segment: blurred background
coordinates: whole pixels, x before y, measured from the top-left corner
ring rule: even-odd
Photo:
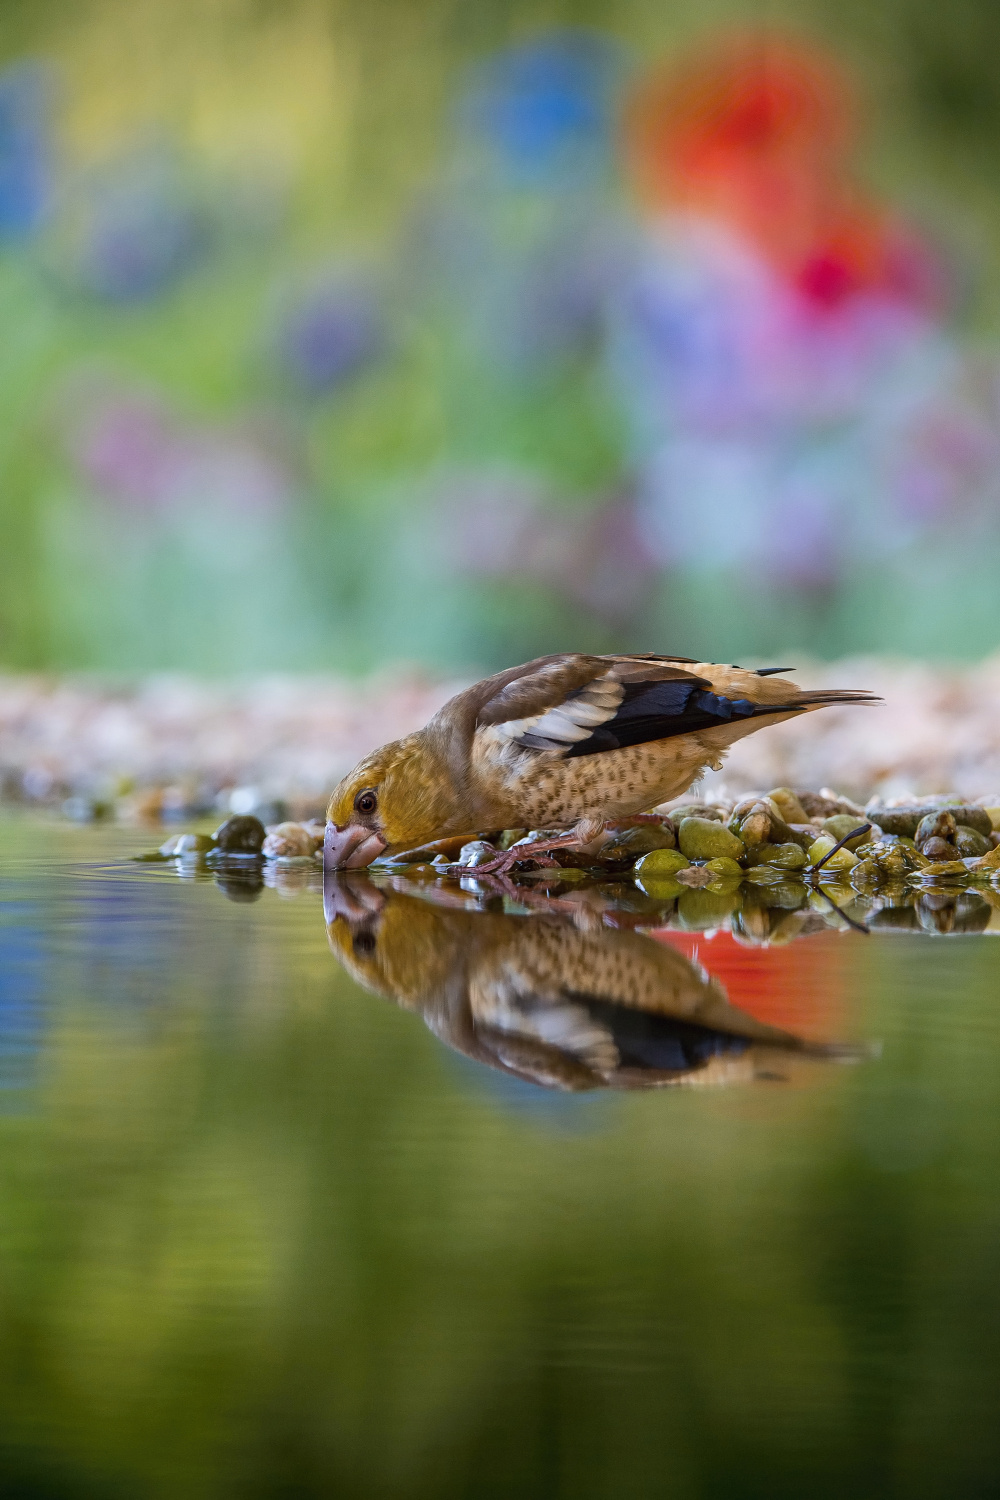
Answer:
[[[974,660],[1000,642],[1000,593],[994,580],[1000,534],[1000,13],[988,0],[764,3],[579,0],[91,0],[7,2],[0,84],[0,666],[19,670],[360,671],[400,658],[441,671],[493,666],[553,649],[654,648],[740,660],[792,645],[826,659],[861,649]]]

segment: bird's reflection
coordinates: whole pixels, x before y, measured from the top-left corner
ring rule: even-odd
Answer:
[[[556,902],[525,915],[463,907],[456,894],[443,906],[436,897],[377,887],[366,874],[328,876],[325,903],[329,942],[335,957],[360,985],[418,1013],[441,1041],[483,1064],[547,1088],[576,1091],[596,1088],[643,1089],[683,1083],[715,1084],[786,1078],[798,1058],[851,1057],[851,1048],[818,1045],[760,1021],[730,1003],[720,982],[679,952],[641,933],[575,921]]]

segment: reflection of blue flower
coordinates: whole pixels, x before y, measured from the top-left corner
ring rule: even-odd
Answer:
[[[44,1026],[43,997],[44,935],[34,923],[38,915],[37,908],[30,902],[7,900],[1,906],[3,919],[0,923],[0,1089],[25,1087],[33,1081],[34,1061],[41,1044]]]
[[[19,64],[0,71],[0,236],[13,237],[30,234],[39,226],[47,207],[50,194],[50,165],[47,134],[47,81],[43,68],[33,64]]]
[[[613,90],[620,70],[620,52],[610,40],[595,33],[571,32],[556,33],[540,41],[501,53],[475,70],[458,107],[459,125],[484,140],[497,154],[499,167],[516,179],[535,180],[564,175],[589,175],[606,160]]]
[[[304,294],[286,314],[278,338],[280,359],[286,373],[306,391],[316,394],[329,390],[354,375],[380,353],[384,343],[383,320],[371,292],[365,287],[343,279],[327,281]]]

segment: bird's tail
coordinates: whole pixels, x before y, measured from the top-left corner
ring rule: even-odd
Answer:
[[[825,708],[831,703],[882,703],[883,699],[876,693],[869,693],[860,687],[821,687],[804,689],[793,687],[791,691],[773,699],[757,702],[754,708],[754,718],[760,718],[764,714],[804,714],[815,708]]]
[[[819,707],[833,704],[880,703],[884,701],[880,696],[865,690],[840,689],[821,689],[797,691],[789,701],[780,706],[787,708],[808,708]]]

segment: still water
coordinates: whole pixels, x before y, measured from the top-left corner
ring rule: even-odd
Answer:
[[[690,913],[649,937],[632,897],[526,894],[521,904],[400,879],[344,881],[326,923],[317,880],[293,874],[274,885],[132,862],[150,834],[8,820],[0,835],[0,1495],[43,1497],[665,1497],[986,1496],[1000,1492],[1000,952],[993,913],[973,900],[903,931],[897,919],[865,936],[807,910],[768,915],[774,942],[760,947],[760,910],[710,936]]]

